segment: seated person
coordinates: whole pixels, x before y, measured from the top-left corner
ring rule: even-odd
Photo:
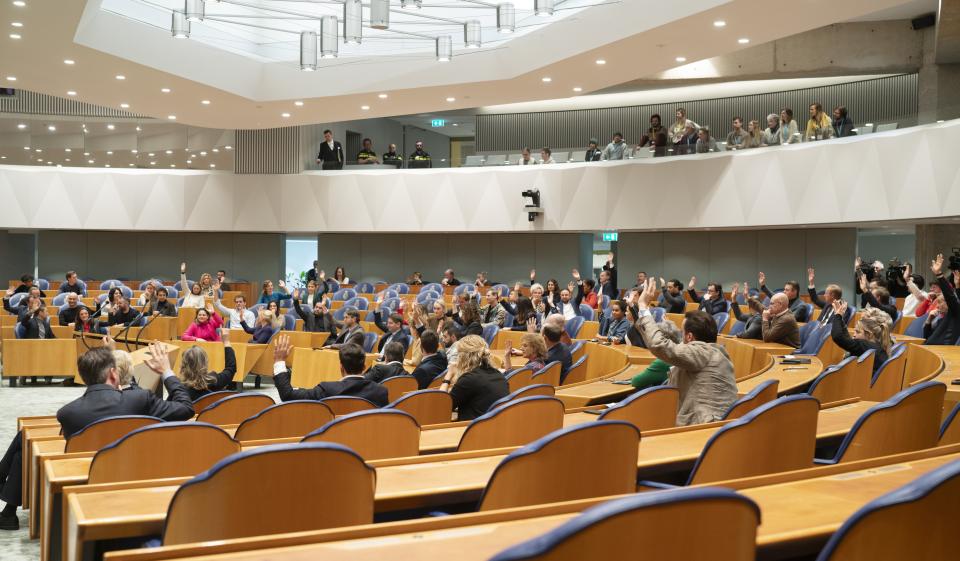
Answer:
[[[457,341],[457,363],[449,369],[439,389],[450,393],[459,421],[472,420],[484,414],[494,402],[509,394],[509,385],[503,374],[490,363],[490,351],[483,339],[475,335],[469,335]]]
[[[71,270],[65,274],[66,282],[61,284],[59,288],[59,293],[71,292],[79,296],[83,296],[84,289],[82,285],[78,282],[77,273]]]
[[[577,285],[578,295],[582,303],[586,304],[592,309],[597,309],[598,305],[598,296],[594,289],[596,285],[595,281],[592,279],[581,279],[581,275],[577,269],[572,269],[572,275]]]
[[[816,290],[815,281],[815,268],[808,268],[808,293],[811,303],[822,310],[815,320],[823,326],[827,325],[831,316],[834,312],[833,302],[840,300],[842,297],[842,290],[838,285],[834,284],[827,285],[824,291],[823,298],[820,298]],[[814,321],[814,318],[807,318],[807,321]]]
[[[150,282],[145,287],[143,292],[137,300],[137,306],[143,307],[157,300],[157,287],[154,282]]]
[[[712,283],[708,284],[706,293],[701,296],[696,293],[696,278],[694,275],[689,282],[688,287],[688,293],[694,302],[700,305],[699,309],[707,313],[712,316],[716,314],[728,311],[728,304],[723,295],[722,286],[718,283]]]
[[[521,336],[520,349],[513,349],[512,344],[508,346],[505,356],[503,372],[511,372],[514,368],[512,356],[521,356],[528,361],[525,366],[535,371],[544,367],[547,363],[547,347],[543,336],[535,333],[526,333]]]
[[[582,284],[580,290],[577,291],[576,297],[573,297],[573,283],[570,283],[567,288],[560,291],[559,301],[554,302],[553,312],[563,315],[565,320],[568,320],[581,315],[580,305],[583,298]]]
[[[868,284],[865,276],[861,275],[860,278],[861,302],[861,308],[873,307],[881,310],[888,314],[891,318],[895,318],[899,315],[895,305],[890,303],[890,293],[886,288],[879,286],[872,288],[868,288]]]
[[[377,351],[383,359],[385,346],[391,342],[397,342],[401,344],[403,348],[402,354],[405,355],[410,343],[410,336],[409,332],[403,325],[403,316],[397,313],[391,313],[388,317],[386,323],[383,322],[379,309],[373,312],[375,325],[384,333],[380,339],[378,344]]]
[[[656,358],[650,365],[631,379],[631,385],[635,388],[642,389],[663,384],[667,380],[671,366],[659,358]],[[680,344],[682,340],[683,334],[673,321],[665,320],[657,323],[657,327],[664,337],[675,344]]]
[[[408,375],[403,366],[403,360],[404,352],[403,345],[396,340],[385,345],[383,355],[385,361],[372,365],[363,376],[367,379],[381,384],[385,379],[396,376]]]
[[[202,293],[202,286],[198,283],[194,283],[189,288],[188,293],[184,295],[181,304],[181,308],[190,308],[203,309],[205,305],[205,299]],[[186,282],[180,285],[182,286],[186,286]]]
[[[492,325],[496,325],[500,328],[503,327],[507,311],[499,302],[499,292],[492,289],[487,289],[485,297],[485,304],[479,308],[480,320],[482,326]]]
[[[762,335],[763,341],[781,344],[796,348],[801,346],[799,327],[795,318],[789,309],[789,299],[785,293],[776,293],[770,300],[768,308],[762,312]]]
[[[272,281],[267,280],[262,283],[262,292],[258,300],[258,304],[266,304],[272,302],[278,303],[283,300],[288,300],[291,298],[291,294],[287,291],[285,282],[283,280],[277,281],[281,292],[276,292]]]
[[[46,294],[39,287],[34,284],[35,278],[31,274],[26,274],[20,277],[21,283],[13,290],[13,294],[25,293],[29,293],[35,288],[41,298],[45,298]]]
[[[539,319],[530,299],[526,297],[521,296],[516,298],[516,304],[514,305],[507,300],[502,300],[501,305],[505,308],[507,312],[514,316],[514,320],[513,324],[509,329],[513,331],[528,331],[529,325],[533,324],[533,332],[538,329]]]
[[[384,407],[389,404],[387,388],[376,382],[365,378],[363,374],[365,355],[361,347],[354,344],[346,344],[339,347],[339,356],[342,378],[335,382],[323,382],[310,389],[294,389],[291,385],[291,372],[287,367],[285,361],[292,348],[288,336],[280,335],[276,340],[274,355],[274,380],[277,390],[282,401],[303,400],[321,400],[328,397],[341,396],[359,397],[368,400],[378,407]]]
[[[626,318],[626,303],[621,300],[613,300],[610,304],[610,316],[604,314],[601,318],[599,328],[599,336],[596,338],[600,341],[608,341],[615,344],[623,344],[630,326]]]
[[[788,308],[794,316],[797,322],[803,323],[808,321],[806,303],[800,298],[799,291],[799,283],[796,281],[786,281],[783,292],[788,297]],[[773,294],[765,284],[765,276],[763,272],[760,272],[758,278],[760,289],[767,297],[772,298]]]
[[[161,286],[156,291],[156,300],[146,305],[143,311],[145,315],[161,316],[168,317],[174,317],[178,316],[176,307],[174,303],[168,299],[168,288]]]
[[[733,365],[725,349],[716,343],[718,331],[713,316],[702,311],[687,312],[684,319],[682,343],[674,343],[660,329],[654,320],[649,308],[656,290],[655,283],[648,281],[638,300],[640,330],[648,348],[654,356],[671,365],[668,381],[670,385],[677,387],[680,393],[677,422],[679,426],[718,421],[738,398]]]
[[[91,313],[89,309],[81,306],[73,323],[75,332],[102,334],[107,332],[106,328],[101,326],[99,320]]]
[[[61,308],[58,314],[59,325],[64,326],[75,323],[79,310],[86,307],[80,303],[80,298],[76,293],[68,292],[66,298],[66,306]]]
[[[572,365],[572,357],[568,346],[560,340],[566,334],[563,328],[553,324],[546,324],[541,331],[547,348],[546,359],[546,364],[556,361],[560,363],[561,368],[560,375],[560,383],[562,384],[568,373]]]
[[[208,356],[205,350],[198,346],[193,346],[183,352],[181,363],[180,378],[189,395],[191,401],[195,401],[202,396],[212,392],[228,389],[233,386],[233,379],[237,370],[236,356],[229,340],[229,330],[223,332],[225,370],[218,372],[209,372]],[[171,394],[167,400],[173,399]]]
[[[142,315],[131,307],[129,301],[126,297],[118,296],[116,307],[108,316],[108,326],[119,325],[129,326]]]
[[[33,310],[22,316],[19,322],[23,329],[23,339],[51,339],[56,338],[50,326],[47,307],[42,302],[38,302],[38,304]]]
[[[301,306],[298,296],[298,289],[294,294],[293,302],[295,311],[303,321],[303,330],[306,332],[326,332],[330,334],[329,337],[335,338],[337,334],[336,321],[327,307],[327,302],[321,297],[314,301],[311,307],[312,313],[306,312]]]
[[[451,316],[452,321],[461,329],[461,336],[464,337],[468,335],[476,335],[480,336],[483,332],[483,328],[480,322],[480,316],[476,302],[471,299],[462,306],[459,314],[455,313]]]
[[[201,308],[196,311],[195,319],[181,337],[181,340],[188,341],[220,341],[221,339],[217,329],[223,324],[221,318],[214,312],[211,304],[207,304],[207,308]]]
[[[322,296],[328,291],[328,287],[325,281],[324,282],[321,278],[318,286],[318,281],[308,281],[305,292],[301,292],[298,288],[294,291],[293,300],[298,300],[308,308],[313,308],[314,304],[319,300],[322,300]]]
[[[219,297],[215,299],[214,303],[216,308],[223,314],[223,317],[228,319],[227,323],[227,327],[231,329],[242,329],[241,323],[245,321],[249,326],[256,322],[256,315],[246,307],[246,301],[244,295],[236,295],[234,299],[235,307],[232,309],[226,308],[222,303]]]
[[[11,298],[14,294],[14,289],[7,289],[6,295],[3,299],[3,306],[4,310],[14,315],[18,316],[18,320],[22,318],[25,314],[34,309],[42,302],[39,288],[33,286],[26,297],[20,299],[19,304],[15,307],[10,305]]]
[[[282,324],[280,319],[275,316],[273,311],[266,309],[260,309],[255,326],[249,326],[244,319],[241,323],[241,328],[247,333],[253,335],[249,342],[250,344],[265,344],[269,342],[275,332],[280,329]]]
[[[364,138],[362,142],[362,148],[358,153],[356,159],[358,164],[379,164],[380,162],[375,151],[373,149],[372,140],[369,138]]]
[[[884,312],[876,308],[869,308],[862,311],[854,331],[855,336],[851,337],[843,320],[844,315],[847,309],[847,303],[841,300],[833,304],[834,310],[830,322],[832,339],[840,348],[855,356],[859,356],[871,349],[875,350],[873,368],[874,374],[887,359],[892,345],[891,333],[892,319]]]
[[[925,345],[954,345],[960,337],[960,300],[956,291],[946,279],[942,270],[943,264],[943,255],[938,255],[931,265],[931,269],[936,279],[940,294],[935,301],[936,308],[928,314],[923,327]],[[960,280],[960,271],[954,271],[954,284]]]
[[[731,303],[730,308],[737,320],[745,324],[743,331],[736,335],[737,338],[746,339],[763,339],[762,315],[764,308],[761,302],[749,294],[749,288],[745,282],[743,289],[743,296],[751,313],[747,314],[742,312],[740,306],[735,300],[735,297]],[[739,287],[735,282],[731,294],[734,295],[738,292]]]
[[[447,359],[445,355],[439,351],[439,337],[435,331],[428,329],[421,332],[419,336],[420,347],[423,353],[419,363],[411,374],[418,380],[418,389],[427,389],[430,383],[447,368]]]
[[[336,349],[338,345],[343,345],[354,335],[359,335],[362,339],[364,336],[364,331],[360,323],[360,312],[356,310],[349,310],[344,313],[344,317],[341,328],[342,329],[335,338],[328,338],[323,346]]]
[[[673,279],[665,282],[662,277],[660,278],[661,290],[661,299],[660,306],[666,310],[666,313],[681,314],[685,313],[686,309],[686,302],[682,293],[682,285],[678,279]]]
[[[397,167],[397,168],[401,168],[403,164],[403,155],[398,153],[397,153],[395,144],[392,143],[388,145],[388,150],[383,156],[383,164],[388,165],[393,165]]]

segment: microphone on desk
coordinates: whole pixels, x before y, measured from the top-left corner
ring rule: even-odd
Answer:
[[[135,340],[135,347],[139,349],[140,340],[145,329],[154,321],[162,315],[158,314],[151,317],[142,327],[140,333],[139,331]],[[144,316],[143,312],[141,312],[140,316]]]
[[[134,319],[129,322],[125,325],[124,329],[119,332],[116,338],[118,340],[122,337],[124,337],[131,327],[141,319],[144,315],[141,310]],[[130,352],[129,342],[125,340],[125,344],[127,352]]]

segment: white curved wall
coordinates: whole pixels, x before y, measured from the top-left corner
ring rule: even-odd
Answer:
[[[867,221],[926,219],[960,215],[960,120],[946,123],[820,143],[721,154],[555,166],[307,173],[296,175],[236,175],[222,172],[20,167],[0,167],[0,228],[138,230],[336,232],[455,232],[593,230],[647,230],[822,225]],[[531,187],[540,188],[545,215],[535,223],[528,223],[520,192]]]

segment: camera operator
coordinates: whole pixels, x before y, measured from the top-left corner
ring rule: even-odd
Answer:
[[[885,278],[883,274],[884,265],[879,260],[872,263],[864,263],[862,259],[858,256],[855,262],[855,280],[854,284],[857,294],[862,294],[861,284],[860,280],[862,276],[866,279],[868,287],[872,289],[886,284]]]
[[[886,287],[892,297],[899,298],[906,298],[910,293],[905,278],[907,266],[901,263],[898,259],[894,258],[890,262],[886,271]]]

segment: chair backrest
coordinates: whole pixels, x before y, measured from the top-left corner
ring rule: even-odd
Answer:
[[[373,284],[368,282],[361,282],[356,284],[354,288],[358,294],[371,294],[374,292],[375,288]]]
[[[96,451],[114,442],[134,430],[163,421],[156,417],[140,415],[125,415],[105,418],[90,423],[77,432],[66,438],[64,453],[89,452]]]
[[[200,422],[206,422],[217,425],[239,424],[248,418],[275,404],[274,400],[265,394],[251,393],[246,393],[226,397],[209,405],[198,414],[196,420]]]
[[[387,408],[403,411],[414,417],[420,426],[451,422],[453,407],[451,395],[447,392],[435,389],[425,389],[408,393],[389,404]]]
[[[831,537],[816,560],[827,561],[907,559],[956,559],[956,521],[960,515],[960,461],[953,461],[923,475],[907,484],[868,503],[852,515]]]
[[[108,290],[114,287],[123,286],[122,282],[116,279],[108,279],[100,283],[99,290]]]
[[[358,296],[348,300],[344,303],[344,307],[352,307],[358,310],[367,310],[369,306],[369,301],[363,297]]]
[[[501,298],[506,298],[509,296],[510,288],[507,284],[499,284],[493,285],[490,289],[495,291],[499,296]]]
[[[439,292],[435,292],[431,290],[421,290],[416,297],[416,303],[424,303],[441,298],[441,294]]]
[[[587,321],[593,321],[595,314],[594,310],[589,305],[581,303],[580,306],[580,315]]]
[[[39,289],[44,291],[49,290],[49,280],[44,278],[37,278],[36,283]]]
[[[544,396],[553,397],[555,394],[555,387],[545,384],[533,384],[521,388],[499,399],[490,405],[487,411],[492,411],[509,403],[526,397],[539,396]]]
[[[565,321],[565,330],[570,338],[575,339],[579,332],[582,327],[585,320],[582,316],[576,316]]]
[[[495,324],[489,324],[483,327],[482,337],[488,346],[492,346],[495,338],[499,330],[499,326]]]
[[[444,290],[443,286],[439,283],[429,283],[422,286],[420,292],[428,291],[432,291],[438,294],[443,294]]]
[[[53,297],[52,306],[58,307],[63,306],[66,304],[67,293],[60,293]]]
[[[691,561],[754,561],[757,529],[761,518],[758,506],[750,499],[731,490],[719,488],[676,489],[654,493],[643,493],[609,501],[596,506],[542,535],[510,547],[491,558],[490,561],[557,561],[575,559],[619,559],[642,543],[643,559],[665,559]]]
[[[417,391],[418,385],[416,378],[411,375],[398,375],[383,380],[381,384],[387,388],[388,392],[388,401],[393,402],[400,398],[405,394]]]
[[[376,333],[372,332],[364,332],[364,338],[363,349],[365,353],[370,353],[374,350],[378,337]]]
[[[713,315],[717,325],[717,329],[718,333],[722,332],[726,324],[729,320],[730,314],[727,312],[720,312]]]
[[[476,287],[471,284],[460,284],[454,288],[453,294],[459,295],[465,292],[472,294],[476,291]]]
[[[741,334],[745,329],[745,323],[738,320],[733,323],[730,330],[728,334],[732,337]]]
[[[175,494],[168,509],[163,537],[163,545],[171,545],[346,526],[371,523],[373,519],[373,502],[376,474],[357,454],[342,446],[328,443],[268,445],[233,455],[219,462],[208,471],[182,485]],[[319,473],[336,485],[314,485],[305,483],[316,479]]]
[[[889,123],[881,124],[876,126],[875,132],[884,132],[894,130],[896,130],[899,124],[895,122],[893,123]]]
[[[585,356],[585,341],[581,340],[577,340],[572,343],[569,349],[571,357],[574,362]],[[568,375],[569,377],[569,370]]]
[[[509,391],[512,393],[526,386],[534,384],[532,380],[535,371],[527,367],[521,367],[508,374],[505,376],[508,382]]]
[[[273,405],[246,419],[240,424],[235,433],[234,438],[239,441],[246,441],[285,438],[302,437],[324,425],[334,419],[333,411],[324,403],[311,400],[296,400]]]
[[[396,409],[379,409],[367,411],[362,411],[339,417],[305,436],[301,442],[335,442],[350,448],[366,461],[388,458],[415,456],[419,454],[420,427],[413,416]]]
[[[960,402],[950,412],[940,428],[940,432],[938,446],[942,446],[960,443]]]
[[[676,423],[679,399],[679,391],[676,387],[668,386],[655,386],[633,394],[600,414],[598,420],[616,420],[632,423],[639,431],[646,431],[674,427]]]
[[[632,424],[619,421],[598,421],[560,429],[509,454],[497,467],[492,474],[480,501],[479,510],[483,511],[636,492],[637,462],[640,433]]]
[[[26,329],[23,324],[17,323],[14,327],[14,333],[15,339],[23,339],[26,335]]]
[[[210,405],[227,397],[238,395],[238,392],[225,390],[223,391],[219,391],[208,393],[197,398],[193,403],[194,410],[195,414],[198,414]]]
[[[724,415],[722,420],[727,420],[738,419],[750,411],[777,398],[779,380],[766,380],[757,386],[733,403]]]
[[[397,283],[389,285],[387,289],[394,290],[400,294],[408,294],[410,290],[410,286],[405,283]]]
[[[335,416],[347,415],[355,412],[369,410],[378,408],[375,404],[366,399],[353,396],[335,396],[324,398],[321,402],[328,406]]]
[[[807,393],[817,399],[822,403],[830,403],[864,396],[869,385],[869,374],[863,369],[858,367],[858,356],[849,356],[840,362],[825,369],[821,372],[808,389]]]
[[[584,355],[574,361],[564,377],[563,375],[559,384],[563,385],[571,384],[585,381],[587,372],[587,360],[590,355]]]
[[[803,324],[799,329],[800,340],[801,342],[801,347],[805,344],[811,333],[819,331],[821,326],[819,322],[810,321]]]
[[[923,338],[923,329],[927,314],[922,315],[917,317],[908,325],[904,331],[904,335],[919,338]]]
[[[356,291],[352,289],[348,288],[343,288],[338,290],[333,294],[332,299],[335,301],[346,301],[356,297],[357,295]]]
[[[887,360],[873,374],[870,386],[865,399],[872,401],[884,401],[899,392],[903,385],[906,362],[906,346],[894,346]]]
[[[525,445],[563,427],[564,407],[563,402],[554,397],[542,396],[530,396],[511,401],[489,411],[471,422],[462,435],[457,451],[465,451]]]
[[[531,379],[531,383],[538,384],[547,384],[555,387],[560,385],[561,371],[561,365],[559,361],[554,361],[547,364],[542,368],[534,373]]]
[[[834,461],[840,463],[919,450],[936,446],[940,435],[940,422],[946,385],[935,381],[926,381],[902,391],[887,400],[872,407],[859,418],[844,439],[835,456]]]
[[[112,443],[100,448],[90,464],[88,483],[95,484],[177,477],[194,476],[208,469],[223,458],[241,451],[240,444],[221,428],[210,424],[192,422],[164,422],[151,424],[134,430]]]
[[[9,300],[9,304],[11,307],[15,307],[19,306],[20,302],[28,296],[28,293],[24,292],[22,293],[18,293],[11,296]],[[105,300],[105,295],[104,298]]]
[[[763,405],[721,428],[707,442],[689,478],[688,484],[692,485],[809,468],[813,463],[816,441],[817,420],[819,413],[819,402],[810,396],[801,394],[784,397]]]

